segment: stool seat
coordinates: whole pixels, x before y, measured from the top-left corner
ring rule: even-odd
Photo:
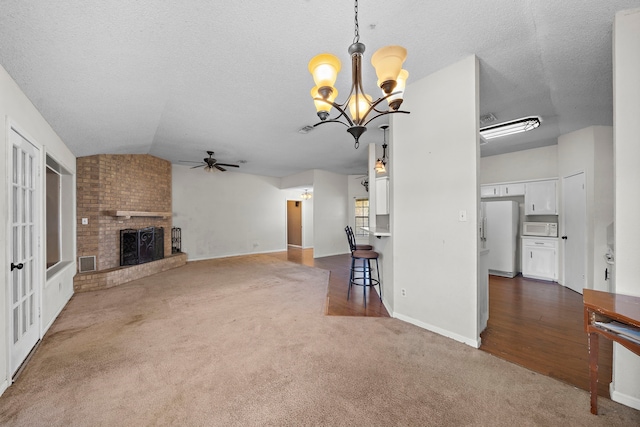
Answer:
[[[364,244],[356,244],[356,250],[373,250],[373,246],[372,245]]]
[[[356,250],[352,252],[352,256],[353,258],[364,259],[377,259],[379,255],[377,252],[370,250]]]

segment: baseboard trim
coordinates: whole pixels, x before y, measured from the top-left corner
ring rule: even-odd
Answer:
[[[282,252],[286,252],[287,250],[286,248],[279,250],[273,250],[257,252],[238,253],[232,254],[227,254],[216,256],[210,256],[194,258],[188,257],[186,262],[199,261],[227,258],[234,257],[255,255],[266,254]]]
[[[465,344],[475,348],[480,348],[480,341],[471,339],[441,328],[398,313],[394,312],[392,316],[398,319],[422,328],[454,340]]]
[[[624,405],[628,406],[637,410],[640,410],[640,399],[636,397],[625,394],[615,390],[614,382],[611,382],[609,387],[610,391],[611,400]]]
[[[9,382],[6,380],[0,384],[0,396],[6,391],[9,385]]]

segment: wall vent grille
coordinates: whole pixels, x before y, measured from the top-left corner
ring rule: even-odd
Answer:
[[[82,273],[87,272],[96,271],[96,256],[82,256],[80,257],[79,258],[79,272]]]

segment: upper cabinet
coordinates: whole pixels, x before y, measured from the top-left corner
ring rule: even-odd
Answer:
[[[389,180],[388,175],[384,177],[376,178],[375,184],[376,198],[376,215],[389,215]]]
[[[525,183],[508,183],[506,184],[501,184],[481,185],[480,192],[481,198],[497,197],[520,196],[525,194]]]
[[[557,215],[557,180],[547,180],[543,181],[527,182],[525,185],[525,215]]]

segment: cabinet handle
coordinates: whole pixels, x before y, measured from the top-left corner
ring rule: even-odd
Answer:
[[[530,251],[530,257],[532,260],[532,251]]]
[[[532,211],[535,211],[535,204],[532,204]]]
[[[508,194],[508,187],[506,187],[505,190],[506,190],[506,194]]]

